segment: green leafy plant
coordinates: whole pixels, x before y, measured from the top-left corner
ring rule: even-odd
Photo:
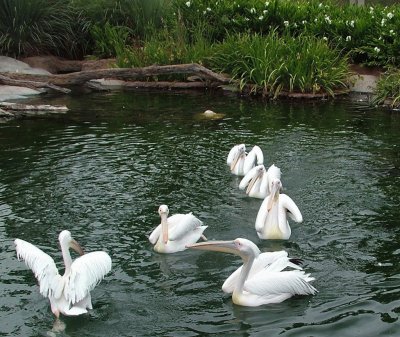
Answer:
[[[92,26],[91,30],[91,34],[94,41],[94,54],[99,57],[114,57],[122,52],[126,47],[131,31],[128,27],[124,26],[113,26],[108,22],[104,25],[96,25]]]
[[[372,103],[377,105],[386,104],[390,105],[393,108],[400,108],[400,69],[390,68],[386,73],[382,75],[380,79],[378,80],[374,98],[373,97]]]
[[[326,93],[333,96],[336,89],[345,89],[349,71],[346,59],[338,56],[338,52],[330,48],[325,41],[308,36],[300,36],[296,37],[286,36],[280,37],[275,30],[266,36],[262,36],[255,34],[249,34],[231,35],[222,43],[214,46],[211,62],[213,68],[230,74],[236,79],[240,80],[241,88],[248,84],[253,85],[253,91],[262,91],[264,94],[276,98],[282,91],[312,93]]]
[[[41,53],[67,56],[72,57],[80,57],[85,53],[87,37],[88,27],[87,23],[80,14],[60,0],[47,1],[45,0],[3,0],[0,5],[0,39],[2,42],[0,45],[0,53],[15,57],[36,55]]]

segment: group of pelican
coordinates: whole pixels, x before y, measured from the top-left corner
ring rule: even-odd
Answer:
[[[162,222],[151,233],[148,238],[157,253],[174,253],[189,249],[216,251],[236,254],[242,258],[243,264],[227,278],[222,287],[223,291],[232,295],[233,303],[244,306],[257,306],[265,304],[281,302],[295,295],[307,295],[314,294],[318,291],[309,283],[315,279],[304,272],[301,266],[302,260],[289,258],[286,251],[260,253],[258,246],[248,239],[240,238],[230,241],[208,241],[203,233],[207,227],[191,213],[169,215],[168,205],[160,205],[158,211]],[[82,315],[92,308],[90,292],[111,270],[112,261],[109,255],[103,251],[85,253],[81,247],[68,230],[63,230],[58,236],[65,268],[64,275],[60,275],[53,259],[47,254],[27,241],[20,239],[14,241],[18,259],[22,259],[33,272],[38,281],[41,294],[49,299],[53,314],[58,318],[61,314],[69,316]],[[280,169],[273,164],[266,170],[262,151],[257,145],[247,154],[244,143],[233,147],[228,155],[227,162],[232,173],[243,177],[239,185],[240,190],[246,190],[247,196],[263,199],[254,224],[259,238],[288,240],[292,233],[287,219],[287,215],[297,222],[302,222],[302,216],[297,206],[289,196],[280,193],[282,187]],[[73,261],[69,251],[70,248],[76,251],[80,256]],[[204,242],[196,243],[201,238]]]

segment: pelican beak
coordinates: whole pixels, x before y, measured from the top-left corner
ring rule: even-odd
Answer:
[[[72,239],[70,243],[70,248],[72,249],[80,255],[84,255],[84,252],[82,248],[76,240]]]
[[[169,239],[168,232],[168,224],[167,220],[165,216],[162,216],[161,221],[162,239],[166,245]]]
[[[270,211],[275,201],[278,199],[279,195],[279,186],[277,185],[273,185],[269,196],[269,200],[267,204],[267,210]]]
[[[202,250],[213,251],[229,253],[233,254],[238,255],[238,250],[234,241],[206,241],[208,242],[194,243],[196,244],[186,245],[187,248]]]
[[[251,179],[246,190],[246,194],[250,194],[249,193],[253,187],[254,185],[258,180],[259,179],[261,179],[262,174],[262,170],[261,172],[257,172],[255,176]]]

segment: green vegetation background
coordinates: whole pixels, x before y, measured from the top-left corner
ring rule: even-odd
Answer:
[[[333,96],[336,91],[348,87],[349,63],[355,63],[379,67],[388,71],[391,85],[380,85],[377,90],[383,90],[377,102],[382,102],[388,97],[397,97],[399,90],[398,69],[400,62],[400,6],[394,1],[367,1],[365,6],[348,5],[348,1],[314,0],[155,0],[3,0],[0,4],[0,54],[18,58],[37,55],[50,54],[72,59],[114,57],[119,67],[135,67],[158,64],[200,63],[214,70],[227,73],[240,83],[240,89],[249,88],[251,92],[260,93],[268,97],[276,97],[282,92],[326,93]]]

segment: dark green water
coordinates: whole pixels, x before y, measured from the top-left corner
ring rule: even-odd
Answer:
[[[87,315],[75,318],[61,317],[66,329],[58,336],[322,336],[400,336],[400,113],[378,110],[347,102],[281,103],[271,104],[243,101],[218,95],[155,93],[103,93],[67,98],[49,103],[66,103],[71,109],[66,116],[41,120],[24,120],[0,125],[0,324],[0,336],[44,336],[52,329],[54,320],[48,301],[40,295],[32,272],[16,259],[13,241],[17,237],[32,242],[52,256],[61,268],[57,237],[61,230],[68,229],[87,251],[106,250],[113,259],[113,270],[92,293],[94,309]],[[262,251],[287,250],[290,256],[304,258],[304,268],[316,278],[317,295],[290,299],[280,304],[251,308],[237,307],[221,289],[222,282],[241,263],[238,257],[220,253],[193,251],[164,255],[154,253],[146,237],[159,222],[158,205],[168,204],[172,214],[191,211],[209,226],[205,233],[209,239],[232,239],[245,236],[257,243]],[[253,225],[261,200],[246,197],[238,188],[239,179],[231,175],[226,164],[226,157],[231,147],[238,143],[260,146],[264,152],[266,166],[274,163],[281,168],[284,191],[296,202],[304,217],[303,224],[291,223],[292,235],[288,242],[259,241]],[[203,120],[197,115],[208,108],[226,115],[222,120]]]

